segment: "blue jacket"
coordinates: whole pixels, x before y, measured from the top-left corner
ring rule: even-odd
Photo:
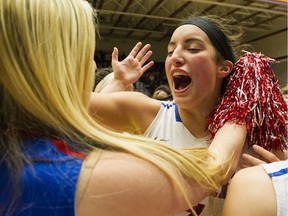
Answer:
[[[77,182],[82,165],[83,159],[75,157],[60,150],[51,140],[45,139],[38,139],[34,140],[25,141],[23,147],[23,154],[32,160],[32,165],[26,165],[23,170],[19,192],[20,192],[16,204],[12,209],[12,216],[54,216],[59,215],[71,216],[75,215],[75,198]],[[6,215],[7,211],[7,206],[3,208],[2,204],[11,204],[11,200],[8,199],[11,192],[11,188],[15,187],[14,182],[8,180],[8,170],[6,165],[3,162],[0,166],[0,207],[0,215]]]

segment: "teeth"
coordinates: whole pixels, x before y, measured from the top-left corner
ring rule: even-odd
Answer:
[[[177,72],[173,73],[173,76],[184,75],[182,76],[187,76],[187,75],[181,72]]]

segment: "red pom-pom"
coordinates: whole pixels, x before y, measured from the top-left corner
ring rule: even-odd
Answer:
[[[254,53],[247,52],[237,61],[234,67],[234,73],[231,77],[227,85],[226,91],[211,116],[208,127],[211,132],[212,138],[216,134],[217,130],[223,126],[227,121],[246,125],[248,142],[249,146],[256,144],[261,146],[268,150],[282,150],[287,149],[288,142],[287,129],[288,120],[287,109],[287,105],[280,91],[279,82],[269,64],[274,61],[274,60],[260,53],[252,52]]]

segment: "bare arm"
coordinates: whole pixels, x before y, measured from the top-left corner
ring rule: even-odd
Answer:
[[[98,163],[93,169],[92,174],[83,198],[76,211],[79,216],[101,215],[110,216],[119,215],[132,216],[137,215],[142,216],[165,216],[174,215],[179,212],[185,211],[188,207],[188,205],[180,193],[169,180],[166,175],[157,168],[148,162],[130,155],[122,153],[104,153]],[[196,183],[191,181],[189,182],[183,182],[184,188],[188,193],[190,201],[194,205],[204,198],[206,192]]]
[[[135,134],[140,134],[144,133],[156,115],[160,107],[160,103],[152,99],[141,93],[133,92],[126,92],[127,88],[140,78],[144,72],[150,68],[155,63],[151,61],[145,65],[144,64],[150,57],[152,54],[149,43],[141,49],[142,43],[138,42],[127,57],[121,62],[118,61],[118,49],[115,47],[112,55],[112,64],[114,73],[108,75],[110,75],[109,79],[107,79],[104,86],[100,89],[100,94],[92,93],[90,99],[90,105],[89,110],[93,117],[103,124],[111,129],[121,132],[127,132]]]
[[[161,102],[150,98],[142,93],[137,92],[125,91],[120,92],[112,93],[107,94],[91,93],[90,102],[90,112],[95,119],[102,124],[103,124],[110,128],[120,132],[126,132],[134,134],[143,134],[151,123],[157,114],[161,106]]]
[[[223,127],[218,130],[210,146],[209,147],[209,151],[213,154],[215,154],[216,158],[221,160],[223,163],[223,170],[229,170],[228,175],[227,177],[231,177],[231,176],[236,170],[240,158],[241,152],[245,143],[246,136],[247,132],[246,130],[246,126],[227,122],[229,123],[225,123]]]

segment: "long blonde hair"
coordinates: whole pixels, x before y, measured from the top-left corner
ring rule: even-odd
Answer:
[[[93,58],[95,46],[95,33],[94,12],[91,6],[85,0],[6,0],[0,2],[0,87],[0,158],[7,163],[11,171],[19,174],[26,159],[16,156],[21,154],[21,142],[23,133],[41,134],[43,136],[54,137],[67,141],[67,145],[76,150],[86,152],[96,148],[129,153],[149,161],[163,171],[180,189],[188,202],[188,200],[180,181],[173,173],[177,169],[183,177],[193,179],[197,181],[210,192],[216,191],[226,176],[220,169],[220,162],[212,166],[207,164],[208,153],[207,149],[183,150],[176,150],[163,145],[156,141],[136,136],[128,136],[113,132],[102,127],[88,114],[88,104],[94,81]],[[69,141],[73,140],[73,145]]]

